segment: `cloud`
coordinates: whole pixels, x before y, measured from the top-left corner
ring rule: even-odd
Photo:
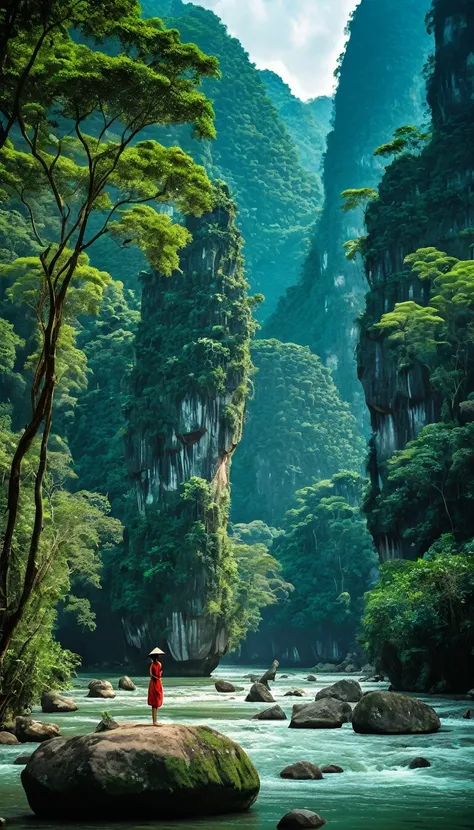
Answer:
[[[231,33],[239,39],[258,67],[271,69],[281,75],[298,97],[305,99],[332,93],[334,86],[334,72],[338,57],[343,49],[345,41],[344,29],[350,14],[358,4],[359,0],[192,0],[196,4],[212,10],[221,17]]]

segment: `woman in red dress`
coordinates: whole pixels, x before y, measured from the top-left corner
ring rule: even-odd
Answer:
[[[165,653],[156,647],[149,655],[152,659],[149,672],[150,674],[150,680],[148,694],[148,705],[152,707],[152,720],[154,726],[159,726],[157,719],[157,711],[162,706],[163,702],[162,671],[162,666],[158,656]]]

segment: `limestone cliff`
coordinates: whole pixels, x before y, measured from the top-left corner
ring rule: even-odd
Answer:
[[[379,189],[379,198],[367,212],[368,236],[364,244],[366,274],[370,289],[362,322],[359,349],[359,372],[371,418],[373,436],[370,466],[372,492],[369,504],[369,522],[382,560],[394,558],[412,558],[418,555],[418,547],[404,543],[402,527],[390,533],[383,532],[371,507],[384,485],[385,465],[395,450],[404,448],[407,442],[417,437],[423,426],[440,420],[442,400],[431,384],[426,366],[415,361],[411,367],[401,370],[383,334],[371,328],[385,313],[392,310],[396,303],[412,300],[421,305],[428,305],[430,286],[416,278],[404,263],[406,256],[419,248],[433,246],[461,259],[472,258],[472,237],[469,231],[474,225],[474,9],[471,0],[435,0],[429,23],[436,36],[436,53],[428,84],[428,98],[433,118],[433,136],[423,149],[402,153],[387,170]]]
[[[249,345],[253,322],[241,254],[241,240],[234,223],[234,208],[224,187],[220,187],[215,212],[187,223],[194,239],[181,257],[180,270],[171,279],[155,274],[143,275],[142,317],[137,336],[136,358],[126,440],[127,464],[132,483],[128,521],[128,547],[118,588],[126,638],[132,655],[143,655],[158,641],[168,654],[168,670],[181,674],[209,674],[228,647],[227,621],[230,615],[233,572],[232,554],[227,538],[230,460],[241,434],[250,363]]]
[[[431,0],[361,0],[348,26],[349,40],[338,71],[339,84],[336,92],[333,129],[329,136],[324,168],[325,201],[322,215],[316,227],[312,250],[306,263],[300,284],[288,290],[276,313],[265,327],[264,335],[309,346],[333,372],[336,383],[344,399],[351,403],[361,422],[364,417],[364,405],[356,379],[355,354],[358,333],[356,319],[362,310],[366,285],[363,271],[358,264],[346,260],[343,244],[363,233],[364,217],[362,210],[356,213],[342,213],[341,192],[348,188],[377,187],[383,172],[384,162],[373,157],[373,150],[388,138],[398,126],[422,119],[423,84],[421,74],[432,43],[426,32],[424,19]]]

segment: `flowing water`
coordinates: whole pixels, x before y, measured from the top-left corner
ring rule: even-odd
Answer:
[[[162,722],[204,723],[232,737],[245,748],[259,771],[262,785],[258,802],[248,814],[159,825],[162,830],[266,830],[275,827],[284,813],[297,807],[315,810],[327,820],[329,830],[446,830],[472,830],[474,823],[474,720],[463,720],[462,715],[468,705],[465,700],[442,697],[429,698],[428,702],[435,707],[442,719],[442,730],[436,734],[417,736],[364,736],[355,734],[349,724],[335,730],[289,730],[287,722],[252,721],[251,716],[266,706],[244,702],[246,691],[227,696],[216,693],[212,679],[166,679],[165,684],[165,705],[161,712]],[[114,700],[86,699],[89,675],[80,675],[71,695],[79,706],[78,713],[50,716],[33,713],[36,718],[58,722],[65,737],[93,731],[104,709],[119,721],[149,721],[149,710],[146,704],[147,678],[135,679],[138,688],[134,693],[119,692]],[[30,744],[13,747],[0,747],[0,813],[16,830],[60,830],[60,825],[37,821],[30,812],[20,781],[21,767],[11,764],[17,756],[35,748]],[[315,683],[304,681],[308,672],[292,671],[288,679],[277,680],[272,689],[275,698],[289,715],[295,699],[283,696],[292,686],[306,689],[308,702],[322,686],[334,682],[341,677],[324,675]],[[299,760],[309,760],[319,765],[334,763],[344,767],[344,774],[327,775],[322,781],[299,782],[279,779],[282,767]],[[222,667],[216,674],[248,689],[250,683],[243,676],[256,669]],[[409,761],[421,754],[433,763],[430,769],[408,770]],[[144,830],[154,823],[110,824],[112,830]],[[81,830],[108,830],[108,824],[80,823]],[[117,686],[118,677],[107,677]]]

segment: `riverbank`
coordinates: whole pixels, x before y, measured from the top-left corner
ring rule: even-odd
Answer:
[[[468,705],[467,701],[444,696],[423,698],[437,710],[442,719],[442,730],[434,735],[384,737],[356,735],[348,723],[338,730],[289,730],[288,721],[274,722],[251,721],[251,716],[265,708],[265,704],[252,704],[244,702],[245,692],[222,696],[214,690],[214,679],[180,679],[165,679],[165,705],[162,711],[162,721],[194,724],[205,723],[239,742],[251,757],[260,774],[262,787],[258,803],[248,814],[159,825],[164,830],[271,830],[287,810],[297,807],[308,808],[321,814],[328,822],[328,830],[444,830],[471,830],[474,805],[474,721],[463,720],[462,716]],[[93,675],[81,675],[69,695],[79,707],[77,712],[64,715],[33,714],[37,719],[58,722],[65,737],[93,731],[104,710],[122,722],[148,721],[149,711],[146,702],[147,678],[134,678],[138,689],[134,692],[118,692],[114,700],[87,699],[87,684]],[[32,744],[0,748],[0,815],[8,819],[8,826],[21,830],[60,830],[59,826],[38,821],[31,815],[20,782],[21,767],[11,765],[16,757],[36,748]],[[288,715],[295,700],[284,693],[294,686],[306,689],[308,703],[320,688],[340,679],[340,675],[321,675],[316,683],[304,681],[309,671],[287,671],[289,677],[272,684],[272,694]],[[299,760],[308,760],[320,765],[332,763],[342,766],[345,771],[343,775],[327,775],[323,781],[282,781],[278,775],[285,766]],[[219,669],[215,674],[248,689],[250,683],[244,676],[257,670],[233,666]],[[81,830],[143,830],[151,824],[81,824]],[[427,757],[433,765],[428,769],[408,770],[409,761],[420,755]],[[118,675],[107,677],[117,689]],[[363,690],[373,688],[373,684],[363,683]],[[377,684],[377,688],[385,689],[388,684]]]

